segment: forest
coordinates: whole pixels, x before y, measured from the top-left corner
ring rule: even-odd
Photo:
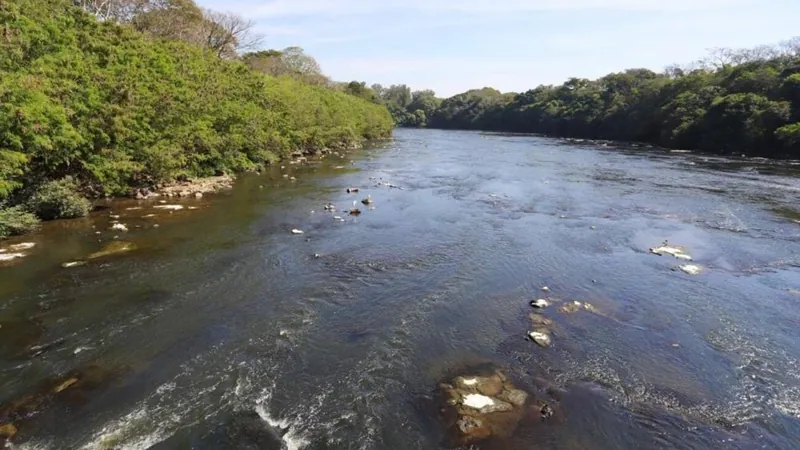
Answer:
[[[315,60],[298,47],[264,52],[260,36],[253,32],[253,23],[236,15],[200,9],[192,0],[0,0],[0,217],[0,238],[28,231],[41,219],[78,217],[88,213],[91,197],[127,194],[131,187],[148,186],[177,179],[256,169],[285,157],[295,150],[347,147],[366,139],[388,136],[395,125],[385,107],[345,93],[341,85],[325,77]]]
[[[705,58],[685,66],[672,66],[659,73],[646,69],[631,69],[594,80],[572,78],[557,86],[540,86],[522,93],[504,93],[492,88],[475,89],[442,100],[429,90],[413,91],[406,85],[381,86],[352,82],[349,91],[368,99],[375,98],[386,104],[398,124],[402,126],[532,133],[550,136],[640,142],[671,148],[691,149],[718,154],[800,159],[800,38],[795,38],[774,46],[762,46],[750,49],[712,49]]]

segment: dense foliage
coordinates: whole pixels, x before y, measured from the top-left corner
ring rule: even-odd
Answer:
[[[671,67],[659,74],[646,69],[633,69],[592,80],[573,78],[558,86],[541,86],[523,93],[503,93],[491,88],[472,90],[441,101],[430,91],[413,92],[403,85],[386,88],[376,85],[371,89],[389,108],[398,124],[408,126],[426,126],[438,128],[540,133],[553,136],[645,142],[675,148],[687,148],[722,154],[743,154],[755,156],[800,158],[800,37],[777,46],[740,50],[715,49],[704,59],[687,68]]]
[[[310,84],[288,76],[273,77],[256,71],[229,54],[241,41],[227,39],[227,47],[209,38],[207,45],[197,45],[151,31],[160,29],[152,24],[148,34],[114,20],[102,20],[73,5],[73,0],[0,0],[0,202],[25,204],[38,185],[70,176],[84,195],[123,194],[131,186],[147,185],[180,177],[209,175],[222,171],[239,171],[255,168],[299,150],[352,145],[360,140],[388,135],[393,124],[386,108],[324,86]],[[156,21],[157,9],[148,9],[138,19]],[[194,4],[189,0],[179,0],[181,5]],[[159,0],[173,5],[178,0]],[[140,0],[136,4],[154,3]]]

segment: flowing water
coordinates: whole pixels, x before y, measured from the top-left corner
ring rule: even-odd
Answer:
[[[655,149],[614,147],[533,137],[425,130],[397,130],[394,141],[341,158],[241,176],[231,192],[176,202],[187,208],[172,212],[152,208],[158,201],[115,201],[86,219],[48,223],[41,232],[21,240],[37,243],[28,256],[0,269],[0,402],[39,402],[17,414],[18,431],[10,446],[29,449],[247,448],[247,424],[231,432],[231,418],[248,410],[277,429],[288,449],[436,449],[442,445],[443,432],[431,395],[440,379],[459,370],[487,363],[501,368],[529,391],[547,383],[560,391],[561,420],[521,424],[513,438],[484,445],[487,449],[800,449],[800,163],[710,157]],[[542,297],[545,284],[553,298],[591,302],[598,312],[559,313],[557,304],[543,312],[555,321],[552,347],[545,350],[526,340],[530,299]],[[692,276],[673,269],[684,261],[647,252],[664,241],[685,247],[705,272]],[[83,267],[61,268],[61,263],[83,259],[115,238],[136,245],[132,252],[89,260]],[[73,371],[83,374],[78,388],[52,388]],[[368,194],[374,201],[374,210],[358,203],[359,217],[345,212]],[[112,214],[129,227],[129,232],[108,231]],[[338,207],[332,214],[322,208],[330,201]],[[346,194],[349,185],[361,187],[359,194]],[[280,176],[283,171],[297,177],[296,183]]]

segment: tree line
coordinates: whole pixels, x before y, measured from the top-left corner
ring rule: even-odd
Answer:
[[[351,82],[348,89],[357,95],[386,104],[398,125],[405,126],[534,133],[563,137],[644,142],[671,148],[695,149],[713,153],[800,159],[800,36],[773,46],[764,46],[748,49],[712,49],[705,58],[684,66],[670,66],[660,73],[645,69],[631,69],[594,80],[573,77],[560,85],[540,86],[522,93],[504,93],[492,88],[474,89],[443,100],[430,91],[413,91],[404,85],[366,87],[364,83]]]
[[[324,76],[315,60],[296,47],[280,50],[258,51],[262,43],[251,22],[236,15],[203,10],[191,0],[0,0],[0,237],[28,230],[36,222],[32,214],[44,219],[85,215],[89,206],[84,198],[127,193],[132,187],[149,186],[179,178],[255,169],[287,156],[293,151],[350,146],[362,140],[387,136],[394,124],[385,107],[345,93],[342,87]]]

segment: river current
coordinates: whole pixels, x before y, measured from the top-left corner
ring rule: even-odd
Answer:
[[[444,443],[432,393],[440,379],[464,369],[486,364],[504,369],[525,390],[547,385],[560,392],[561,420],[522,423],[513,437],[483,445],[490,449],[798,449],[800,438],[800,162],[726,158],[657,149],[511,135],[429,130],[396,130],[395,140],[341,157],[240,176],[232,190],[200,199],[168,200],[184,210],[155,209],[159,201],[114,200],[85,219],[47,223],[39,233],[0,244],[35,242],[26,257],[0,268],[0,400],[5,406],[47,388],[70,395],[50,395],[16,416],[18,432],[9,446],[27,449],[180,449],[249,448],[247,426],[231,426],[245,412],[278,430],[287,449],[437,449]],[[596,310],[562,314],[556,304],[542,312],[553,320],[553,346],[544,349],[527,340],[531,299],[589,302]],[[703,271],[693,276],[676,269],[686,261],[647,251],[666,242],[684,247]],[[89,260],[85,257],[115,240],[132,243],[132,251]],[[46,387],[70,373],[81,373],[75,386]],[[130,231],[110,231],[111,216],[116,216]],[[86,260],[86,266],[63,268],[61,263]],[[355,204],[361,215],[346,214]],[[372,206],[359,202],[369,194]]]

